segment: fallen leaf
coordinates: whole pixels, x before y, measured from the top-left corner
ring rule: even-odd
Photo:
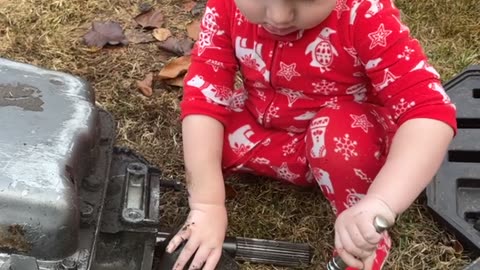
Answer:
[[[191,56],[182,56],[174,59],[165,64],[165,65],[160,71],[157,76],[158,78],[162,80],[169,79],[173,79],[185,74],[187,71],[191,63]]]
[[[159,48],[170,52],[180,56],[183,55],[190,55],[193,47],[194,43],[190,38],[186,37],[180,40],[178,38],[174,37],[169,37],[164,41],[158,42],[157,45]]]
[[[138,24],[144,28],[158,28],[162,27],[164,21],[164,17],[160,10],[151,9],[146,12],[138,15],[133,19],[138,23]]]
[[[183,80],[184,80],[183,76],[179,76],[179,77],[173,79],[169,79],[165,80],[165,83],[172,86],[183,87]]]
[[[197,4],[197,2],[193,1],[188,1],[183,3],[183,9],[187,12],[193,11],[192,10]]]
[[[154,29],[152,34],[155,39],[159,41],[164,41],[168,38],[172,36],[172,34],[170,30],[165,28],[157,28],[155,29]]]
[[[155,41],[155,37],[152,37],[151,33],[143,31],[142,29],[128,29],[126,30],[125,31],[125,35],[129,43],[137,44],[142,43],[147,43]]]
[[[140,92],[144,95],[150,97],[148,96],[152,96],[153,92],[153,88],[152,90],[153,84],[153,72],[149,72],[151,73],[147,74],[143,81],[137,81],[137,86]]]
[[[93,22],[90,31],[86,33],[83,37],[84,41],[88,46],[100,48],[104,47],[106,44],[115,45],[121,44],[126,45],[129,43],[123,32],[123,30],[119,23],[112,21],[108,21],[106,22]]]
[[[189,23],[186,27],[187,32],[188,36],[189,37],[196,41],[197,39],[198,41],[199,34],[201,30],[200,27],[201,23],[199,19],[196,19]]]

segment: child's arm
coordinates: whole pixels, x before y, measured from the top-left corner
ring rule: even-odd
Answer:
[[[361,62],[365,64],[365,72],[373,86],[369,95],[369,99],[380,104],[391,114],[391,119],[383,119],[387,121],[394,121],[399,127],[393,139],[385,165],[376,177],[364,198],[354,206],[342,212],[337,218],[335,225],[335,247],[344,261],[350,266],[370,270],[373,264],[376,249],[381,237],[375,230],[373,223],[375,216],[381,215],[393,224],[397,215],[409,207],[414,200],[430,181],[439,167],[448,145],[456,129],[455,109],[443,89],[437,72],[429,63],[419,42],[410,35],[409,29],[400,22],[400,13],[391,0],[379,0],[379,5],[375,6],[369,1],[362,1],[352,13],[350,19],[350,30],[352,46],[357,52]]]
[[[429,183],[439,168],[454,133],[452,128],[448,125],[440,121],[428,119],[412,119],[401,125],[395,135],[385,164],[378,174],[368,191],[368,195],[372,195],[377,197],[384,201],[397,215],[406,210]]]
[[[182,122],[183,139],[187,186],[189,195],[190,212],[184,226],[171,241],[167,248],[167,252],[173,252],[183,241],[188,240],[179,256],[175,265],[175,269],[183,269],[186,264],[192,256],[196,252],[189,269],[214,269],[222,253],[222,248],[227,226],[227,212],[225,206],[225,192],[221,165],[223,140],[223,125],[218,121],[208,116],[198,115],[188,115]]]

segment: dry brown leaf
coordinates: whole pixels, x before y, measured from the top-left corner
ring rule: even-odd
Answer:
[[[125,31],[125,35],[127,39],[130,43],[136,44],[143,43],[147,43],[155,41],[155,38],[148,32],[146,32],[141,29],[128,29],[126,30]]]
[[[147,74],[143,81],[137,81],[137,86],[140,92],[144,95],[150,97],[148,96],[152,96],[153,92],[153,88],[152,90],[153,84],[153,72],[149,72],[151,73]]]
[[[154,29],[152,34],[155,39],[159,41],[164,41],[168,38],[172,36],[172,34],[170,30],[165,28],[157,28],[155,29]]]
[[[158,10],[152,9],[144,13],[142,13],[138,15],[134,18],[137,23],[144,28],[161,28],[164,22],[164,18],[163,14]]]
[[[181,75],[185,74],[189,67],[191,63],[191,56],[182,56],[174,59],[165,64],[165,65],[160,71],[157,77],[162,80],[168,79],[172,79],[176,78]]]
[[[165,83],[172,86],[183,87],[183,83],[184,77],[183,75],[178,77],[177,78],[165,80]]]
[[[190,38],[186,37],[180,40],[178,38],[174,37],[169,37],[164,41],[158,42],[157,45],[159,48],[170,52],[180,56],[183,55],[190,55],[193,47],[194,43]]]
[[[84,41],[86,45],[92,47],[101,48],[105,46],[106,44],[115,45],[121,44],[126,45],[129,43],[123,32],[122,28],[118,22],[110,21],[106,22],[93,22],[90,31],[83,36]]]
[[[186,27],[187,32],[188,36],[194,40],[198,40],[198,37],[201,30],[200,28],[201,22],[199,19],[196,19],[189,23]]]
[[[197,4],[197,2],[193,1],[189,0],[191,1],[184,2],[183,4],[183,8],[186,12],[190,12]]]

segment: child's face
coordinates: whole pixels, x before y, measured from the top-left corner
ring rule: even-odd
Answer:
[[[332,11],[335,8],[336,0],[235,0],[237,6],[243,14],[250,22],[262,25],[268,31],[273,34],[280,35],[286,35],[299,30],[308,29],[314,27],[322,22]]]

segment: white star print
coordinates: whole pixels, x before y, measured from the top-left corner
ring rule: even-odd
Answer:
[[[293,103],[295,103],[298,99],[302,98],[303,99],[311,99],[310,97],[306,96],[301,92],[300,91],[296,91],[289,89],[285,88],[281,88],[278,92],[286,96],[288,100],[288,107],[292,107]]]
[[[351,10],[350,9],[348,5],[346,3],[347,0],[337,0],[336,2],[335,11],[337,11],[337,18],[340,18],[342,12],[347,11]]]
[[[280,68],[281,68],[277,73],[278,76],[280,76],[284,77],[287,81],[291,81],[292,78],[296,76],[300,76],[300,74],[295,70],[296,68],[296,63],[291,63],[293,64],[288,65],[283,62],[280,62]]]
[[[376,47],[376,46],[380,46],[385,47],[387,44],[386,38],[393,32],[390,30],[385,30],[385,27],[383,23],[382,22],[376,32],[371,32],[373,33],[368,34],[368,36],[372,42],[371,43],[369,49],[372,49]]]
[[[283,162],[280,167],[278,167],[272,166],[272,168],[276,173],[278,178],[286,180],[290,182],[294,182],[300,175],[296,174],[291,172],[286,162]]]
[[[350,117],[354,120],[352,124],[351,123],[351,128],[361,128],[365,133],[369,133],[368,132],[369,127],[373,127],[373,126],[368,120],[365,114],[359,115],[350,114]]]

